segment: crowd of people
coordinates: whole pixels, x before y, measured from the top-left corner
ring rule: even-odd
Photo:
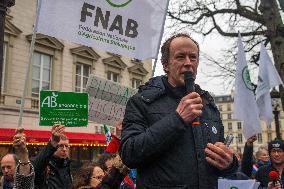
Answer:
[[[161,49],[162,56],[161,60],[166,75],[152,78],[144,85],[140,87],[138,93],[129,99],[126,108],[123,122],[118,122],[116,126],[118,132],[116,136],[112,135],[112,140],[98,161],[85,163],[72,175],[70,168],[72,162],[69,157],[69,141],[65,134],[65,127],[61,125],[54,125],[51,130],[51,137],[49,142],[33,160],[29,159],[24,129],[17,129],[13,141],[15,154],[8,154],[1,158],[1,167],[3,175],[0,182],[0,189],[81,189],[85,188],[106,189],[186,189],[216,189],[219,177],[238,180],[245,179],[255,179],[260,183],[262,188],[275,189],[283,189],[284,177],[283,169],[284,163],[284,141],[279,139],[268,142],[268,147],[260,147],[254,157],[253,146],[256,136],[249,138],[246,143],[241,160],[228,145],[224,144],[224,128],[219,111],[211,95],[193,82],[196,76],[199,63],[199,44],[187,34],[176,34],[167,39]],[[189,81],[185,81],[185,75],[189,75]]]
[[[131,185],[123,184],[124,177],[125,178],[131,170],[123,164],[118,154],[113,151],[106,149],[105,153],[101,155],[97,161],[91,162],[86,162],[72,175],[70,170],[72,161],[69,157],[69,141],[65,134],[65,127],[62,125],[54,125],[51,130],[51,138],[47,144],[36,157],[30,160],[26,144],[26,137],[24,133],[24,129],[17,129],[13,141],[13,146],[15,150],[15,154],[6,154],[1,160],[1,168],[3,175],[0,182],[0,188],[3,189],[88,189],[115,189],[120,188],[131,189]]]

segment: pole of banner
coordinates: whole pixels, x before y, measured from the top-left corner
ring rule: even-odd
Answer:
[[[154,76],[154,75],[157,63],[157,57],[154,61],[152,75],[153,78]],[[160,47],[160,44],[159,45]]]
[[[162,30],[159,41],[159,45],[157,47],[156,53],[156,57],[154,63],[152,73],[152,77],[153,77],[155,72],[158,56],[158,55],[161,43],[164,31],[165,22],[167,13],[167,10],[165,14],[164,15],[164,19],[163,17],[164,21],[162,26]],[[166,6],[168,9],[169,1],[171,0],[167,0],[167,4]]]
[[[40,0],[37,0],[36,17],[35,22],[33,28],[32,40],[31,43],[29,51],[29,61],[28,66],[26,70],[26,76],[24,82],[24,87],[22,96],[21,101],[20,112],[18,122],[18,128],[21,128],[22,126],[22,120],[24,107],[25,101],[25,97],[27,92],[29,76],[32,63],[34,51],[34,47],[36,35],[36,33],[38,22],[38,14],[40,6],[39,1]]]

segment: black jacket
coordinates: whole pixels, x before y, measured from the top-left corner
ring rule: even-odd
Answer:
[[[45,148],[41,150],[41,151],[35,158],[32,162],[35,170],[35,189],[69,189],[71,185],[72,179],[72,177],[70,173],[70,161],[68,158],[66,159],[61,158],[53,156],[53,155],[56,150],[57,149],[53,147],[50,142],[49,142]]]
[[[253,145],[251,146],[247,145],[247,143],[246,143],[244,148],[243,157],[241,161],[241,172],[242,172],[248,176],[249,177],[253,176],[252,175],[253,165]]]
[[[145,86],[140,87],[139,92],[130,99],[127,104],[123,124],[122,137],[120,149],[120,154],[124,164],[131,168],[137,168],[137,188],[148,189],[169,188],[173,189],[178,188],[185,188],[192,189],[197,188],[202,189],[217,188],[217,178],[223,174],[230,173],[237,169],[238,164],[235,157],[231,169],[221,172],[217,169],[209,165],[205,159],[204,149],[209,142],[213,144],[218,141],[224,142],[224,130],[218,109],[215,105],[213,99],[208,92],[201,90],[199,86],[195,86],[196,90],[201,96],[204,103],[202,116],[200,117],[201,125],[193,127],[191,124],[186,124],[177,113],[176,109],[181,99],[185,94],[185,88],[173,88],[169,85],[165,76],[162,76],[151,79]]]
[[[279,172],[272,166],[274,165],[263,165],[265,166],[261,166],[256,173],[255,178],[256,180],[260,182],[262,187],[267,187],[269,182],[271,181],[269,177],[269,175],[270,171],[274,171]],[[284,178],[284,172],[282,172],[281,179],[282,188],[283,188]]]

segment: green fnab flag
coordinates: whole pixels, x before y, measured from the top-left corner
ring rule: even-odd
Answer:
[[[61,124],[67,126],[87,126],[88,122],[88,93],[61,92],[55,91],[40,91],[40,118],[39,125],[44,126],[50,126],[56,124]]]

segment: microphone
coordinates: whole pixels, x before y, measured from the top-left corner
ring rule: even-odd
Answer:
[[[279,179],[279,173],[275,171],[270,171],[269,174],[270,180],[272,180],[273,184],[274,187],[276,183]]]
[[[184,81],[187,94],[188,94],[195,91],[194,82],[195,80],[193,72],[189,71],[185,71],[187,72],[184,72]],[[192,125],[199,125],[200,123],[199,119],[198,117],[194,119],[192,123]]]
[[[194,80],[195,80],[192,72],[190,71],[186,71],[184,74],[184,80],[187,94],[188,94],[195,91],[195,90],[194,83],[195,85]]]

